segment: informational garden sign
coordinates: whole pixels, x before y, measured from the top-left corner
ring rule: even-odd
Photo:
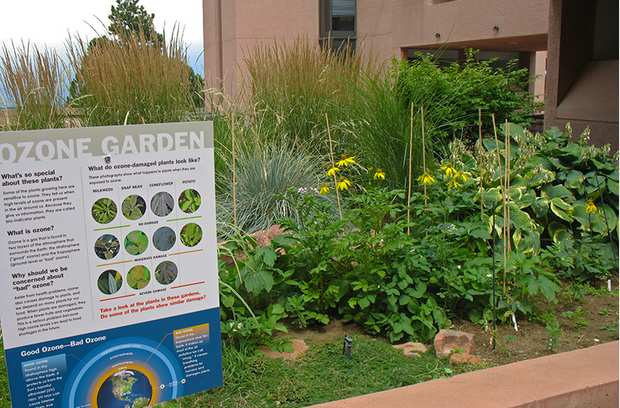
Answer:
[[[0,315],[13,407],[95,408],[142,407],[222,385],[222,377],[215,219],[213,132],[211,121],[183,123],[11,132],[0,133],[1,219],[0,245],[1,256]]]

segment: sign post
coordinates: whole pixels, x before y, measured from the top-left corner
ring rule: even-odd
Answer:
[[[143,407],[222,385],[222,378],[215,217],[213,126],[211,122],[180,123],[12,132],[2,132],[0,143],[0,226],[1,269],[0,312],[12,403],[14,407],[83,407]]]

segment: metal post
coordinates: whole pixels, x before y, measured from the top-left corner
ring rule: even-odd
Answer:
[[[343,351],[343,355],[347,354],[346,355],[347,359],[350,359],[351,357],[352,342],[352,338],[351,338],[346,335],[344,336]]]

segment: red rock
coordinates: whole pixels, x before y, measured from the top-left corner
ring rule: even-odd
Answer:
[[[248,236],[255,239],[257,243],[257,247],[266,246],[271,244],[271,242],[276,236],[284,234],[284,229],[277,225],[273,225],[267,230],[263,230],[255,232]]]
[[[435,337],[434,342],[434,347],[436,352],[436,356],[439,357],[448,356],[455,351],[463,351],[467,354],[474,354],[474,335],[469,333],[453,330],[442,329]]]
[[[285,233],[283,229],[278,225],[273,225],[267,230],[263,230],[255,232],[247,236],[253,238],[256,242],[256,246],[258,247],[270,245],[272,240],[277,236]],[[229,267],[235,263],[235,260],[240,261],[245,258],[245,254],[241,251],[236,252],[234,255],[234,260],[231,254],[221,249],[220,254],[220,259]],[[218,240],[218,246],[223,249],[226,246],[227,242]],[[284,254],[284,250],[281,248],[276,249],[280,254]]]
[[[467,364],[481,364],[480,360],[475,356],[467,354],[463,354],[455,353],[450,356],[450,361],[449,359],[450,364],[454,365]]]
[[[417,357],[415,358],[421,357],[421,353],[425,353],[428,349],[424,344],[420,343],[413,342],[409,342],[404,344],[394,345],[393,348],[403,350],[403,354],[408,357]]]

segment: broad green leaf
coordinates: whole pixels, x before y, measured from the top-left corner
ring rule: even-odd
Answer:
[[[404,294],[400,296],[399,301],[399,305],[404,305],[408,304],[411,300],[410,296]]]
[[[536,193],[532,190],[527,190],[521,197],[519,201],[514,203],[521,209],[526,208],[530,206],[535,202],[537,198]]]
[[[552,161],[545,155],[541,153],[536,153],[538,154],[535,154],[531,157],[530,158],[527,163],[527,167],[530,168],[528,167],[534,168],[540,165],[542,165],[543,168],[547,170],[553,170],[555,166],[554,165]]]
[[[553,242],[557,242],[558,236],[559,233],[568,231],[568,225],[566,224],[555,221],[552,221],[547,227],[548,232],[550,237],[555,241]]]
[[[571,222],[573,221],[572,215],[573,211],[573,207],[569,204],[565,202],[560,198],[557,197],[550,200],[549,202],[551,211],[560,218],[566,221]]]
[[[361,309],[363,310],[370,306],[371,303],[368,297],[363,297],[358,300],[358,304],[360,308]]]
[[[262,246],[257,249],[256,254],[261,257],[262,257],[264,263],[270,267],[273,267],[277,258],[277,254],[274,249],[269,246]]]
[[[531,253],[538,254],[540,251],[540,235],[537,231],[527,230],[523,230],[517,229],[513,235],[513,240],[515,243],[516,250],[522,253]]]
[[[521,200],[523,194],[523,190],[525,190],[525,188],[521,187],[511,187],[509,190],[509,194],[510,198],[513,202],[517,202]]]
[[[492,208],[495,203],[499,202],[502,198],[501,192],[496,188],[492,188],[483,192],[484,206],[487,208]]]
[[[267,292],[270,292],[273,286],[273,277],[269,272],[262,270],[255,271],[244,268],[244,272],[243,280],[248,291],[256,294],[264,290]]]
[[[412,291],[408,291],[409,295],[415,298],[421,298],[424,294],[426,292],[427,286],[425,282],[421,281],[416,284],[416,288]]]
[[[555,178],[555,173],[549,170],[544,169],[540,170],[533,169],[525,174],[524,178],[526,182],[528,187],[533,188],[538,187],[544,183],[554,182]]]
[[[549,203],[547,199],[545,198],[539,198],[533,202],[532,207],[534,209],[535,217],[540,218],[546,215],[548,211],[549,207]]]
[[[547,198],[551,200],[555,198],[559,198],[568,203],[571,203],[575,201],[575,198],[571,192],[563,185],[554,185],[549,187],[544,190],[546,194]]]
[[[619,196],[619,183],[608,178],[607,180],[607,184],[609,191],[617,196]]]
[[[540,274],[537,279],[539,283],[538,286],[541,292],[549,301],[554,301],[556,293],[560,291],[560,287],[555,283],[545,276]]]
[[[582,186],[582,184],[585,179],[585,178],[582,172],[575,170],[570,170],[568,174],[564,185],[568,188],[573,189],[577,189]]]
[[[532,228],[532,219],[528,213],[521,210],[513,203],[509,204],[510,212],[510,222],[515,228],[520,229],[526,230]]]
[[[602,163],[598,161],[595,159],[591,159],[592,163],[598,168],[596,169],[603,170],[612,171],[617,168],[613,165],[609,163]]]
[[[618,222],[618,218],[616,212],[609,206],[606,204],[603,206],[599,205],[596,213],[592,217],[592,224],[591,229],[595,232],[603,234],[607,234],[612,231],[617,227]]]
[[[582,198],[573,203],[573,212],[572,217],[580,223],[582,227],[590,228],[591,221],[592,219],[592,215],[586,212],[586,208],[587,200],[584,198]]]
[[[469,233],[472,236],[476,238],[488,239],[492,239],[492,237],[489,233],[488,231],[481,229],[476,229],[478,230],[474,230]]]
[[[277,303],[273,303],[269,306],[268,313],[270,315],[281,315],[285,313],[285,308],[281,305]]]

